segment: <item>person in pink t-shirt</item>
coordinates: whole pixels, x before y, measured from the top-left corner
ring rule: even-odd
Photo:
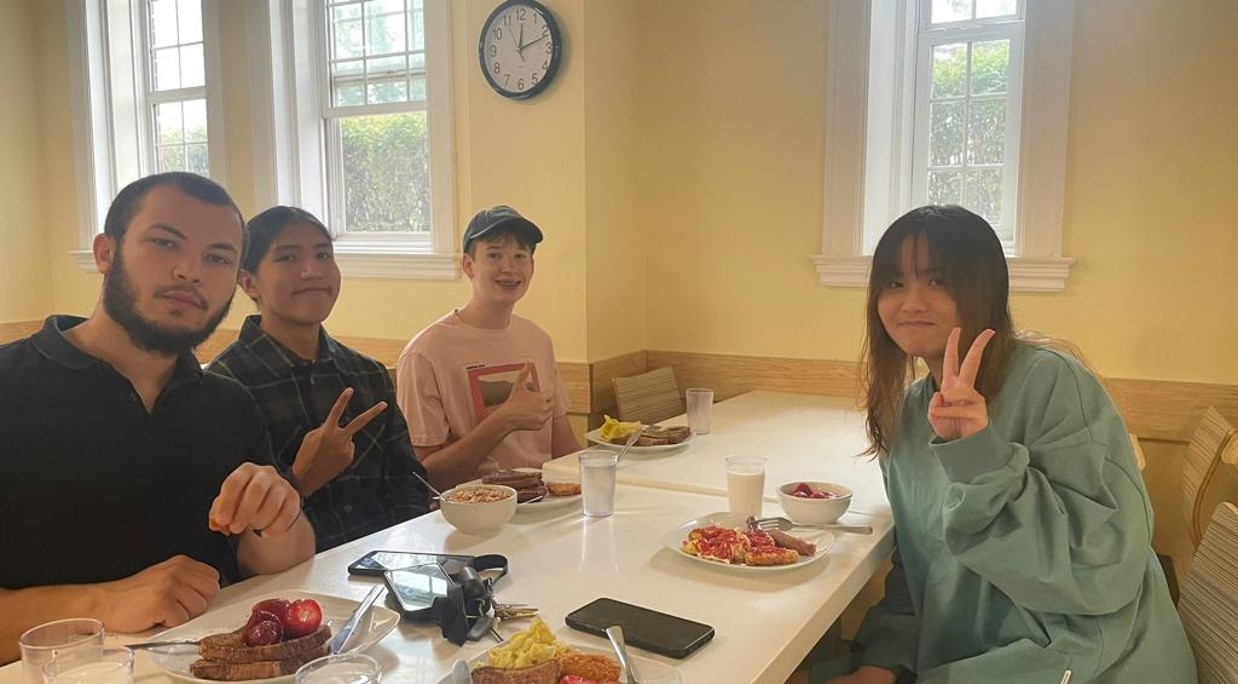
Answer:
[[[433,484],[442,489],[499,470],[539,465],[548,460],[580,449],[567,419],[568,403],[566,390],[558,373],[551,339],[539,326],[512,313],[517,302],[526,294],[534,272],[533,252],[543,236],[539,228],[510,207],[501,205],[479,212],[471,219],[463,238],[462,269],[471,281],[472,294],[465,306],[447,314],[417,334],[403,350],[397,363],[397,402],[408,424],[415,455],[422,461]]]

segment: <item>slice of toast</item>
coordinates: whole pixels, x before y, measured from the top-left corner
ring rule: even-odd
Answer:
[[[327,645],[323,643],[308,651],[283,659],[241,663],[220,662],[201,659],[189,665],[191,673],[196,678],[221,681],[238,681],[270,678],[294,674],[301,665],[327,654]]]
[[[281,661],[297,657],[323,646],[331,637],[330,628],[323,623],[315,632],[308,635],[265,646],[245,646],[242,641],[243,628],[231,632],[207,636],[199,643],[199,652],[203,660],[219,663],[236,664],[256,663],[271,661]]]
[[[557,684],[561,675],[561,667],[558,661],[551,661],[540,665],[516,669],[506,669],[491,667],[481,667],[472,671],[472,684]]]

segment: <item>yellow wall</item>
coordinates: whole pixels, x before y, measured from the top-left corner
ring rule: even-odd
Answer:
[[[518,311],[546,327],[564,360],[593,360],[640,348],[854,360],[860,350],[862,291],[819,287],[808,256],[820,252],[826,16],[819,0],[754,3],[743,0],[549,1],[566,35],[566,57],[557,83],[532,102],[510,102],[492,93],[476,70],[476,36],[493,0],[454,2],[453,38],[458,215],[455,233],[476,208],[500,202],[513,204],[545,228],[533,289]],[[1238,231],[1229,200],[1238,182],[1238,84],[1229,71],[1238,61],[1238,3],[1213,3],[1190,13],[1158,0],[1088,0],[1077,5],[1064,251],[1080,260],[1063,295],[1016,295],[1014,308],[1021,324],[1076,341],[1105,374],[1122,377],[1238,383],[1238,359],[1224,342],[1238,337],[1230,297],[1237,283],[1228,267],[1238,249]],[[0,272],[0,317],[38,317],[50,310],[87,312],[97,298],[98,276],[81,272],[62,255],[77,246],[69,103],[63,2],[37,3],[38,45],[13,21],[4,27],[6,64],[37,53],[41,106],[5,101],[6,160],[0,161],[0,186],[38,197],[26,169],[43,161],[47,188],[40,206],[16,205],[31,220],[1,226],[9,242],[35,256],[46,249],[51,297],[9,295],[15,265]],[[349,279],[330,326],[339,335],[404,338],[467,297],[467,284]],[[245,211],[253,212],[242,5],[224,2],[230,185]],[[43,139],[36,156],[28,143],[41,122]],[[34,22],[32,3],[14,4]],[[23,69],[6,69],[6,79],[22,79]]]
[[[640,218],[649,244],[649,346],[656,349],[839,359],[856,359],[862,330],[862,292],[818,287],[808,256],[821,250],[825,28],[824,3],[808,0],[762,3],[739,0],[647,0],[641,5],[643,35],[638,147]],[[1238,339],[1233,265],[1238,243],[1233,196],[1238,184],[1238,81],[1231,72],[1238,59],[1238,3],[1212,2],[1189,11],[1159,0],[1088,0],[1077,4],[1064,252],[1080,260],[1063,295],[1017,295],[1013,308],[1022,325],[1074,340],[1104,374],[1121,377],[1238,383],[1238,358],[1228,340]]]
[[[0,207],[4,207],[4,219],[0,223],[0,243],[3,247],[3,265],[0,269],[0,322],[37,319],[45,316],[51,305],[50,279],[45,269],[45,232],[48,226],[43,220],[41,202],[44,167],[38,144],[41,131],[38,93],[42,82],[30,57],[36,52],[38,36],[29,29],[37,24],[37,12],[34,4],[14,1],[3,3],[5,20],[0,23],[0,80],[0,147],[4,154],[0,162]]]

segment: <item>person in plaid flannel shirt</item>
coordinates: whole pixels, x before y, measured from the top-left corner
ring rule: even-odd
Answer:
[[[252,218],[248,225],[248,241],[239,279],[242,289],[255,302],[260,314],[247,317],[237,341],[228,346],[207,370],[235,378],[248,387],[263,410],[276,458],[288,466],[317,536],[317,551],[323,551],[428,512],[424,466],[413,456],[405,418],[395,407],[393,382],[382,364],[343,345],[328,335],[322,324],[331,312],[340,292],[341,276],[333,254],[331,235],[325,225],[310,213],[294,207],[275,206]]]

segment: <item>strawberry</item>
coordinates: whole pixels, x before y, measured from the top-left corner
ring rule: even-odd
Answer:
[[[797,484],[792,493],[792,495],[800,498],[812,498],[814,491],[808,484],[800,482],[802,483]]]
[[[263,646],[270,645],[280,642],[284,635],[284,631],[279,622],[263,619],[246,627],[242,639],[243,643],[247,646]]]
[[[308,635],[317,630],[322,622],[322,610],[319,604],[311,599],[299,599],[291,602],[287,611],[284,626],[284,631],[289,638],[295,638]]]
[[[282,625],[284,624],[290,604],[289,601],[278,598],[263,600],[253,606],[252,611],[255,614],[260,611],[264,611],[272,615]]]

